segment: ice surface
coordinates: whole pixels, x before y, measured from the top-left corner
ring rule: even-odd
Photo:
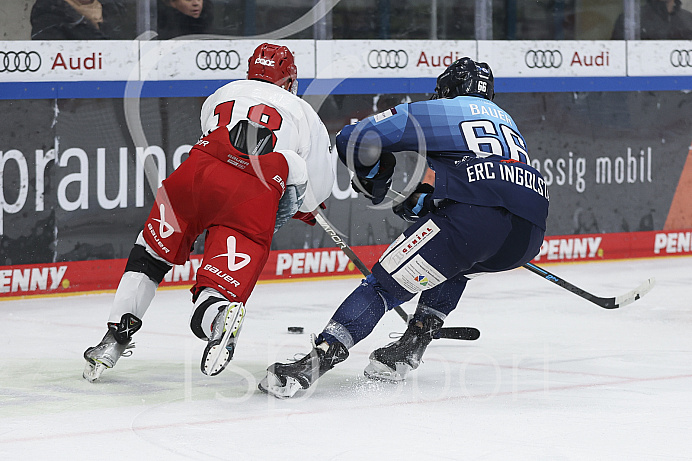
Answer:
[[[259,284],[252,296],[235,358],[224,373],[210,378],[198,371],[204,343],[194,337],[187,326],[191,305],[188,290],[160,290],[137,333],[135,353],[104,373],[100,382],[90,384],[81,378],[84,348],[98,343],[104,333],[112,294],[0,301],[0,460],[205,460],[304,459],[344,460],[369,459],[584,460],[692,460],[692,257],[670,258],[546,266],[550,271],[599,296],[618,296],[654,275],[658,285],[643,298],[626,307],[609,312],[522,269],[474,278],[446,326],[477,326],[483,333],[478,341],[437,340],[431,344],[419,369],[401,386],[369,381],[361,374],[371,350],[389,342],[388,333],[405,329],[398,315],[389,312],[371,335],[352,349],[350,358],[320,379],[312,389],[289,400],[278,400],[255,390],[268,365],[309,351],[309,332],[319,332],[343,298],[357,285],[358,279]],[[289,326],[305,326],[304,335],[286,333]],[[411,313],[414,304],[403,306]]]

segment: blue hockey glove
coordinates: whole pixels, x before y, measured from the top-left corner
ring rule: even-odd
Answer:
[[[392,178],[396,164],[396,160],[393,154],[388,152],[383,152],[378,162],[366,176],[361,176],[357,173],[352,182],[353,189],[357,192],[362,193],[376,205],[383,201],[392,182]]]
[[[400,204],[393,206],[393,212],[408,222],[414,222],[424,216],[435,208],[432,197],[435,188],[431,185],[426,183],[421,183],[416,187],[415,191]]]

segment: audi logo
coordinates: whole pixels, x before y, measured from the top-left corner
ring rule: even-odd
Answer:
[[[26,52],[22,51],[18,52],[10,51],[0,51],[0,72],[37,72],[41,65],[41,56],[35,51]]]
[[[234,50],[203,50],[197,53],[196,60],[197,67],[201,70],[233,70],[239,67],[240,63],[240,55]]]
[[[562,53],[558,50],[529,50],[525,56],[525,62],[528,68],[559,68],[563,62]]]
[[[378,68],[385,69],[405,68],[408,63],[408,54],[403,50],[371,50],[368,56],[368,63],[373,70]]]
[[[672,51],[670,57],[670,61],[673,67],[692,67],[692,50],[676,50],[678,49]]]

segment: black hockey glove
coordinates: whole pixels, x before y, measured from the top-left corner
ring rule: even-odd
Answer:
[[[383,201],[392,182],[392,178],[396,162],[395,156],[391,153],[387,152],[383,152],[380,157],[376,173],[371,177],[361,176],[357,173],[352,182],[352,187],[357,192],[362,193],[376,205]],[[371,171],[368,176],[372,175]]]
[[[421,183],[416,187],[415,191],[400,204],[393,206],[393,212],[408,222],[414,222],[435,209],[432,197],[435,188],[431,185],[426,183]]]

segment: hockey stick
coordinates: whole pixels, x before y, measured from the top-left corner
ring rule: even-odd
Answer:
[[[596,296],[568,282],[560,277],[545,270],[532,263],[526,263],[523,267],[549,281],[581,297],[606,309],[615,309],[629,304],[639,299],[651,290],[655,284],[655,278],[649,278],[635,289],[616,297],[605,298]],[[398,192],[391,189],[386,193],[388,197],[394,199],[403,200],[404,196]]]
[[[319,209],[315,214],[315,218],[317,222],[330,237],[334,242],[348,257],[364,276],[370,275],[371,273],[367,266],[360,259],[350,247],[337,233],[323,214]],[[480,331],[473,327],[444,327],[439,330],[438,335],[439,338],[466,340],[477,340],[480,336]],[[408,324],[409,319],[409,315],[399,306],[395,306],[394,309],[401,318]]]
[[[551,282],[605,309],[615,309],[629,304],[639,299],[651,290],[655,284],[655,278],[650,278],[631,291],[615,297],[599,297],[592,294],[539,267],[532,263],[526,263],[523,267]]]

